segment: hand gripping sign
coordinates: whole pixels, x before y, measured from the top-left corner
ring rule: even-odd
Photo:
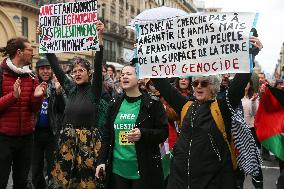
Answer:
[[[193,14],[189,16],[140,24],[136,25],[137,42],[136,55],[138,60],[137,71],[140,78],[153,78],[178,77],[222,74],[223,73],[244,73],[252,71],[252,64],[249,52],[250,45],[249,40],[251,27],[255,27],[258,14],[254,13],[213,13]]]
[[[51,4],[45,5],[40,8],[40,13],[39,17],[40,27],[41,30],[39,39],[40,43],[39,49],[39,53],[64,52],[76,52],[83,51],[94,50],[98,49],[98,40],[96,27],[97,15],[97,0],[90,0],[88,1],[82,1],[65,3]]]

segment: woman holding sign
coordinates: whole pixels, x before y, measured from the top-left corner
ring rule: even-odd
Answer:
[[[102,146],[99,154],[98,165],[96,171],[96,176],[99,177],[100,170],[106,170],[106,189],[162,189],[164,178],[163,174],[159,144],[165,141],[168,136],[167,123],[167,117],[163,106],[157,97],[154,97],[140,91],[136,74],[135,67],[129,66],[125,66],[122,70],[120,81],[121,86],[125,93],[119,95],[116,99],[111,102],[108,115],[109,118],[104,128],[102,142]]]
[[[97,21],[97,27],[99,40],[100,50],[96,52],[94,63],[94,73],[92,78],[91,66],[88,60],[76,56],[72,61],[71,74],[73,78],[73,82],[69,80],[59,65],[56,56],[53,54],[46,54],[52,68],[67,96],[67,100],[62,123],[62,128],[60,128],[58,135],[58,149],[55,158],[55,164],[52,173],[51,173],[53,177],[51,182],[54,188],[97,188],[98,184],[95,178],[95,170],[98,154],[101,144],[99,129],[104,123],[107,105],[104,101],[100,99],[102,87],[102,73],[101,75],[103,54],[102,37],[104,26],[103,22]]]
[[[200,77],[194,78],[192,84],[194,91],[195,100],[192,101],[183,96],[164,79],[152,79],[156,88],[170,105],[177,112],[181,112],[181,130],[180,135],[173,150],[173,156],[167,189],[185,189],[189,188],[196,189],[234,189],[236,184],[233,167],[236,167],[236,160],[234,150],[231,146],[232,141],[231,130],[231,116],[230,105],[235,109],[240,102],[244,94],[244,90],[251,76],[250,72],[241,74],[236,74],[228,91],[227,97],[216,100],[216,96],[220,86],[220,82],[216,76]],[[263,46],[256,37],[251,37],[250,42],[255,46],[252,51],[254,56]]]

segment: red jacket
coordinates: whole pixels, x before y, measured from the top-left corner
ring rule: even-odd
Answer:
[[[13,71],[7,66],[6,60],[5,58],[1,65],[3,74],[2,79],[2,95],[0,98],[0,133],[5,135],[12,136],[21,136],[25,135],[30,134],[34,131],[34,112],[38,111],[41,105],[41,98],[34,98],[34,90],[38,83],[37,78],[33,79],[29,74],[18,74]],[[15,82],[19,76],[21,80],[21,91],[20,98],[16,99],[13,95],[13,86]]]

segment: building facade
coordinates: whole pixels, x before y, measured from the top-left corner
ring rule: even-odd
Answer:
[[[203,0],[194,0],[194,3],[196,7],[198,12],[221,12],[222,10],[222,8],[210,7],[205,7],[205,1]]]
[[[278,63],[277,64],[275,68],[274,75],[275,78],[278,79],[284,79],[284,42],[283,42],[279,55]]]
[[[38,51],[39,41],[38,35],[36,33],[36,29],[39,24],[38,18],[40,5],[50,2],[41,1],[21,0],[10,0],[8,1],[4,0],[0,0],[0,31],[1,35],[0,40],[0,47],[6,46],[8,39],[18,36],[23,36],[27,38],[31,43],[31,44],[34,49],[34,55],[33,66],[38,59],[44,55],[39,55]],[[81,52],[79,53],[61,53],[57,55],[61,61],[66,61],[71,59],[74,55],[84,57],[90,60],[95,54],[91,52]],[[0,56],[0,60],[4,59]]]
[[[129,62],[132,58],[131,57],[134,41],[135,43],[135,33],[125,27],[134,17],[144,10],[165,5],[166,6],[182,9],[187,12],[197,12],[192,0],[116,0],[98,0],[98,17],[105,23],[104,42],[104,61],[110,62],[123,63]],[[0,31],[1,35],[0,42],[0,47],[5,46],[8,39],[18,36],[24,36],[28,38],[34,48],[35,55],[34,63],[40,56],[38,53],[38,37],[36,33],[36,29],[38,25],[39,6],[50,3],[65,2],[68,0],[0,0]],[[60,53],[58,55],[61,60],[65,61],[74,56],[74,53]],[[90,60],[91,60],[95,53],[90,52],[85,52],[83,53],[76,53],[77,56],[83,56]]]
[[[31,2],[26,1],[26,2],[10,0],[11,1],[4,1],[0,0],[0,31],[1,35],[0,40],[0,46],[6,46],[7,40],[14,37],[19,36],[23,36],[28,38],[32,45],[35,51],[38,45],[37,42],[38,42],[36,32],[36,28],[38,24],[38,18],[39,10],[37,6]],[[38,58],[37,54],[34,58]]]

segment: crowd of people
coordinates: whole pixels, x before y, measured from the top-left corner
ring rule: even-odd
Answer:
[[[263,73],[258,74],[259,82],[255,83],[251,80],[251,73],[239,73],[233,76],[228,75],[169,79],[137,79],[134,61],[117,72],[113,65],[103,65],[103,36],[104,24],[98,20],[97,24],[99,47],[92,64],[84,58],[76,57],[69,61],[69,69],[62,69],[55,54],[49,52],[44,58],[37,61],[34,73],[30,68],[34,53],[30,43],[27,39],[20,37],[10,39],[5,47],[0,48],[1,52],[5,58],[0,67],[0,126],[0,189],[6,189],[11,169],[14,189],[43,189],[47,188],[52,189],[160,189],[232,189],[243,188],[244,176],[251,173],[253,186],[257,189],[263,188],[263,177],[260,165],[259,153],[261,146],[257,139],[254,127],[254,120],[262,95],[269,84]],[[239,148],[235,140],[235,131],[239,132],[235,117],[237,108],[242,112],[242,123],[246,123],[242,132],[251,145]],[[249,41],[253,46],[251,51],[254,58],[262,48],[262,44],[257,37],[252,36]],[[170,163],[164,163],[162,149],[166,145],[170,154]],[[270,86],[283,89],[283,82],[277,81]],[[236,148],[247,162],[242,162],[235,152]],[[253,148],[257,149],[254,154],[245,153]]]

